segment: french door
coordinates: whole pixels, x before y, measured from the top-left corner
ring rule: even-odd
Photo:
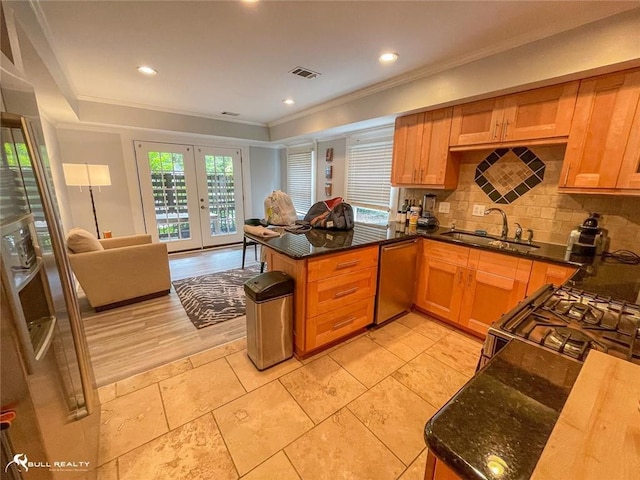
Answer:
[[[154,240],[166,243],[170,252],[238,242],[242,240],[244,217],[243,219],[241,157],[239,149],[144,142],[135,141],[135,147],[145,220],[146,231],[154,236]]]

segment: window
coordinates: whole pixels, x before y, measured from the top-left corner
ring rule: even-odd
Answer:
[[[308,148],[304,150],[297,150],[289,151],[287,155],[287,193],[291,198],[298,214],[306,214],[313,202],[313,185],[312,150]]]
[[[348,157],[346,199],[354,208],[355,221],[369,224],[384,225],[388,223],[391,189],[390,179],[391,175],[392,147],[392,140],[376,141],[357,143],[348,148]]]

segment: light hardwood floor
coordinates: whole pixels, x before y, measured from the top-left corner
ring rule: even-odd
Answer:
[[[244,316],[223,323],[197,330],[187,316],[173,287],[170,294],[162,297],[98,313],[91,308],[85,298],[81,296],[80,301],[89,350],[98,386],[106,385],[150,369],[245,336],[246,326]],[[171,280],[176,280],[216,272],[240,268],[242,260],[242,246],[233,246],[208,250],[170,255]],[[256,264],[253,248],[249,246],[246,257],[246,266]]]

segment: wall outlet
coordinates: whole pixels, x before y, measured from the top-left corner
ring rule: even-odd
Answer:
[[[477,205],[477,204],[473,206],[473,210],[472,215],[475,216],[484,216],[485,208],[483,205]]]
[[[438,212],[441,213],[449,213],[450,211],[450,203],[448,202],[441,202],[439,205]]]

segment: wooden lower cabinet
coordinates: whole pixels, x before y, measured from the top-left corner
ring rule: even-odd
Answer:
[[[425,473],[425,480],[462,480],[459,476],[443,462],[435,457],[431,451],[428,451]]]
[[[560,286],[574,274],[578,270],[574,267],[554,264],[538,261],[534,261],[529,279],[526,295],[529,296],[545,284],[552,284],[555,286]]]
[[[531,270],[532,262],[521,258],[423,239],[423,245],[415,303],[417,307],[440,318],[456,324],[484,338],[489,326],[526,296],[527,286]]]
[[[458,322],[464,287],[462,281],[470,249],[466,247],[462,247],[433,241],[423,240],[419,266],[419,272],[414,303],[420,308],[452,322]]]
[[[377,281],[378,245],[339,253],[325,255],[308,259],[293,259],[270,248],[264,247],[266,262],[270,271],[283,271],[294,278],[294,352],[299,357],[307,356],[311,352],[360,330],[373,322]]]

